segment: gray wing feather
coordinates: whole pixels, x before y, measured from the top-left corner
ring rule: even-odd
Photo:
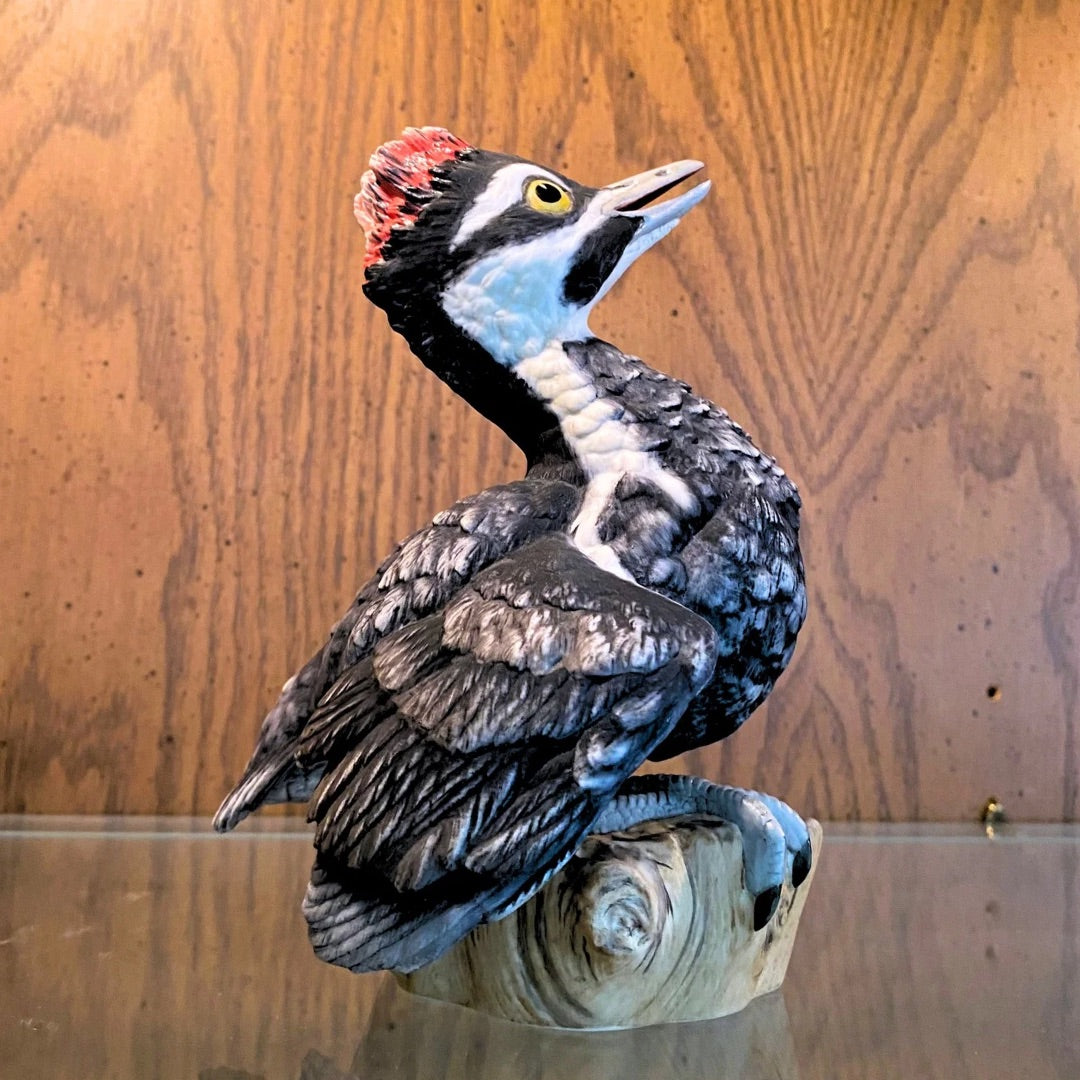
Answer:
[[[783,513],[796,514],[792,505],[780,508],[759,489],[733,491],[684,548],[680,556],[686,580],[678,598],[711,622],[717,633],[718,661],[714,680],[690,705],[676,730],[650,755],[655,760],[664,759],[731,735],[763,700],[790,660],[807,608],[803,568],[795,525],[783,523]]]
[[[288,801],[307,801],[317,779],[294,767],[291,749],[319,701],[343,672],[363,658],[388,634],[441,608],[474,573],[540,535],[565,525],[574,513],[581,494],[572,486],[558,481],[529,479],[494,487],[462,500],[435,517],[431,525],[406,538],[383,563],[333,629],[326,644],[284,686],[278,701],[263,722],[254,752],[237,786],[225,799],[213,820],[216,829],[227,832],[261,804]]]
[[[370,929],[349,936],[348,966],[361,970],[373,965],[408,970],[437,941],[422,927],[432,920],[484,922],[568,859],[610,795],[664,736],[711,675],[715,656],[714,633],[707,623],[674,602],[599,570],[561,535],[539,540],[479,574],[443,611],[389,636],[328,692],[297,744],[297,760],[302,770],[325,773],[311,806],[320,864],[307,910],[314,940],[341,940],[328,929],[345,909],[353,921],[369,918],[361,898],[370,898],[372,925],[382,925],[384,907],[397,905],[399,919],[390,921],[401,943],[388,953],[384,932]],[[336,876],[349,881],[349,902],[326,908],[327,882]],[[325,959],[343,956],[334,945]]]

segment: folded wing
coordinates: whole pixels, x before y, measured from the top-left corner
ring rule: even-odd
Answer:
[[[290,801],[308,801],[317,778],[298,768],[294,759],[296,743],[318,702],[342,672],[366,657],[380,640],[397,629],[440,609],[473,575],[515,549],[552,530],[564,527],[575,511],[580,495],[572,485],[554,480],[527,478],[486,490],[461,500],[397,546],[332,630],[325,645],[285,684],[278,701],[263,721],[254,752],[238,784],[223,802],[214,819],[215,828],[226,832],[263,804]]]
[[[597,568],[561,534],[541,538],[478,573],[443,609],[385,636],[366,657],[342,673],[311,715],[294,749],[297,769],[320,779],[311,807],[319,853],[305,905],[315,949],[324,959],[358,970],[411,970],[434,958],[473,926],[514,909],[570,857],[607,801],[669,730],[711,676],[715,659],[715,635],[708,623],[674,602]]]

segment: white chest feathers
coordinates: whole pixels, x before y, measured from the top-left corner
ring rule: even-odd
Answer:
[[[558,419],[565,440],[577,458],[587,478],[585,497],[569,532],[577,547],[601,568],[627,579],[631,578],[609,545],[600,540],[599,523],[614,496],[620,480],[628,474],[646,479],[663,491],[683,511],[690,512],[695,508],[696,498],[681,478],[665,470],[653,452],[643,449],[637,424],[625,414],[617,400],[601,396],[588,374],[572,361],[560,342],[554,342],[542,351],[513,365],[513,370],[544,401]]]
[[[614,551],[600,539],[599,525],[622,477],[629,474],[648,480],[664,492],[681,511],[693,512],[697,500],[682,478],[664,470],[654,453],[643,448],[638,423],[626,414],[618,399],[606,397],[598,390],[590,373],[577,364],[564,349],[564,342],[589,338],[588,307],[576,308],[566,303],[561,286],[578,244],[578,237],[542,236],[479,260],[448,286],[441,298],[444,310],[458,327],[484,347],[495,360],[516,373],[557,418],[564,438],[588,478],[583,504],[569,532],[575,543],[597,566],[631,580]]]

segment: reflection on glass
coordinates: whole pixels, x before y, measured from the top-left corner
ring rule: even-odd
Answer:
[[[376,997],[367,1029],[356,1050],[348,1073],[314,1050],[306,1056],[300,1080],[369,1080],[374,1077],[407,1080],[561,1080],[627,1080],[634,1077],[649,1080],[761,1080],[797,1080],[799,1074],[783,995],[777,992],[756,1001],[738,1015],[717,1020],[620,1031],[587,1033],[547,1029],[506,1023],[469,1010],[407,994],[387,980]]]
[[[181,823],[116,823],[92,832],[9,818],[0,829],[0,1074],[26,1080],[88,1077],[116,1080],[343,1080],[504,1080],[592,1080],[596,1078],[808,1080],[1078,1080],[1080,1076],[1080,828],[1000,829],[992,841],[978,828],[855,829],[833,826],[784,987],[734,1017],[694,1024],[595,1034],[539,1030],[509,1024],[400,992],[389,976],[356,976],[313,959],[298,906],[313,853],[307,832],[253,832],[225,839],[183,830]]]

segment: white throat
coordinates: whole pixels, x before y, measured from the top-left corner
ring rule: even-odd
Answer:
[[[589,336],[588,308],[569,306],[562,297],[562,282],[573,251],[561,250],[565,245],[552,243],[550,234],[492,254],[477,261],[447,287],[441,298],[443,308],[454,323],[500,363],[509,367],[538,354],[552,341],[584,339]]]
[[[603,208],[590,206],[578,221],[478,259],[446,287],[440,302],[451,320],[501,364],[514,372],[556,416],[565,440],[587,478],[586,498],[569,532],[579,548],[601,567],[629,579],[613,551],[599,538],[599,523],[622,477],[630,473],[656,483],[681,510],[691,511],[697,500],[682,479],[664,470],[655,453],[644,449],[639,425],[617,399],[602,395],[591,374],[565,351],[565,343],[592,338],[587,322],[590,310],[634,259],[674,227],[675,220],[633,240],[595,298],[587,305],[566,304],[562,285],[586,235],[601,224]],[[493,207],[485,205],[483,214],[465,222],[470,232],[490,216]]]

